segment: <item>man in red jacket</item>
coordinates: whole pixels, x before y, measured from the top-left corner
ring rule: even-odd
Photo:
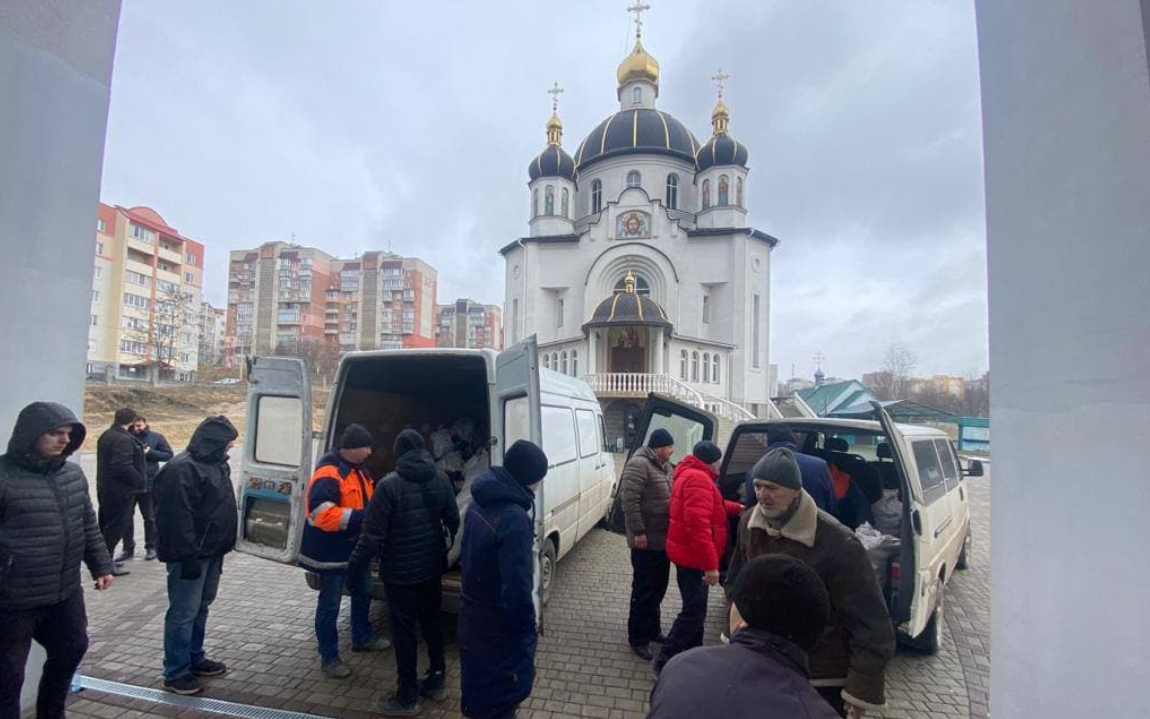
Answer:
[[[684,458],[675,469],[670,505],[670,518],[666,546],[667,557],[676,565],[676,578],[682,600],[682,607],[653,665],[657,674],[674,655],[702,645],[709,587],[719,583],[719,561],[727,547],[727,516],[739,516],[743,508],[741,504],[724,500],[716,484],[722,452],[714,443],[705,440],[696,444],[691,455]]]

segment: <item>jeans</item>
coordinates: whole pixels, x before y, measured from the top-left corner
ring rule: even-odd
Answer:
[[[156,546],[156,524],[153,492],[145,492],[133,495],[133,507],[128,513],[123,531],[122,548],[127,553],[134,553],[135,548],[134,533],[134,508],[138,507],[144,523],[145,550],[154,550]]]
[[[633,576],[628,624],[628,638],[631,646],[643,646],[649,644],[662,632],[660,606],[665,596],[669,581],[670,563],[664,550],[631,549],[631,562],[633,569]]]
[[[441,623],[441,606],[442,600],[441,577],[416,585],[385,584],[391,630],[396,658],[398,681],[398,697],[401,702],[408,703],[414,702],[418,695],[418,640],[416,632],[416,620],[422,626],[424,638],[427,644],[431,672],[445,672],[444,638]]]
[[[181,562],[170,562],[166,563],[169,606],[165,616],[163,674],[166,681],[189,676],[193,668],[201,664],[206,659],[203,644],[209,609],[217,594],[223,560],[223,555],[197,559],[201,567],[201,575],[196,579],[181,579]]]
[[[318,650],[323,665],[339,660],[339,641],[337,625],[344,587],[348,575],[347,570],[341,571],[327,571],[319,574],[320,584],[315,615],[315,629]],[[369,618],[372,584],[370,565],[365,563],[362,568],[361,591],[351,596],[351,622],[353,646],[363,646],[373,642],[374,635]]]
[[[70,598],[56,604],[29,609],[5,609],[0,612],[0,719],[20,719],[20,695],[25,676],[25,666],[33,639],[45,648],[47,655],[39,685],[36,715],[37,719],[60,719],[65,716],[65,702],[71,680],[88,648],[87,623],[82,590],[78,587]]]
[[[101,533],[105,540],[109,555],[114,556],[115,547],[119,544],[125,533],[125,525],[131,521],[136,499],[136,493],[119,489],[98,491],[98,522]]]
[[[667,640],[661,649],[655,661],[655,668],[658,672],[672,658],[678,654],[693,648],[702,646],[704,633],[709,588],[703,581],[704,571],[676,566],[677,582],[682,599],[682,608],[667,636]]]

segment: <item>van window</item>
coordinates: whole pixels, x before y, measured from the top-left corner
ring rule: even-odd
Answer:
[[[933,440],[922,440],[911,443],[925,503],[930,504],[946,495],[946,488],[945,479],[938,458]]]
[[[604,452],[611,452],[612,450],[607,444],[604,419],[602,415],[597,415],[600,446]]]
[[[542,406],[542,413],[543,449],[551,466],[557,466],[576,459],[576,440],[573,414],[570,409],[547,406]]]
[[[299,397],[260,396],[257,405],[257,422],[254,451],[253,456],[257,462],[288,467],[298,467],[300,458],[300,443],[303,430],[302,401]]]
[[[522,396],[504,402],[504,451],[517,441],[521,439],[530,439],[530,416],[527,396]]]
[[[674,452],[670,459],[671,464],[676,464],[684,457],[690,454],[695,444],[703,439],[704,425],[692,419],[678,415],[672,415],[668,416],[655,413],[651,417],[646,436],[641,438],[641,442],[634,445],[634,450],[646,446],[652,433],[656,430],[661,428],[669,431],[674,439]],[[640,440],[637,436],[636,441]]]
[[[600,443],[595,416],[591,410],[576,410],[576,417],[579,440],[579,456],[585,458],[598,454]]]
[[[956,463],[956,459],[952,451],[949,441],[942,439],[936,439],[935,444],[940,460],[941,467],[944,475],[948,490],[951,491],[957,486],[961,476]]]

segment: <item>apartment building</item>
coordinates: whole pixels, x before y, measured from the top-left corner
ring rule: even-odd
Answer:
[[[123,380],[192,381],[199,361],[199,314],[203,288],[204,245],[181,234],[152,209],[144,206],[128,208],[100,203],[97,209],[95,247],[87,369],[89,375]]]
[[[498,306],[481,304],[469,299],[458,299],[453,303],[438,306],[436,325],[436,346],[441,347],[469,348],[502,350],[502,310]]]
[[[201,363],[214,366],[222,362],[226,320],[226,310],[213,307],[209,302],[202,302],[199,320],[199,358]]]
[[[384,252],[369,252],[356,259],[337,259],[319,249],[271,241],[251,250],[232,251],[230,260],[228,309],[226,322],[225,361],[233,366],[246,354],[272,354],[306,342],[321,344],[325,351],[341,353],[356,350],[435,346],[434,313],[437,281],[436,270],[418,258],[406,258]]]

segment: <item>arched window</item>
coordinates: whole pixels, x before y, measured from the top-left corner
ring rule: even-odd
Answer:
[[[700,361],[699,353],[696,351],[692,353],[691,370],[691,381],[695,382],[699,382],[699,359]]]
[[[552,369],[557,372],[560,371],[560,355],[557,351],[552,354]]]
[[[729,204],[729,179],[727,175],[722,175],[719,177],[718,190],[718,206],[725,206]]]
[[[709,179],[703,181],[702,190],[701,208],[704,210],[708,209],[711,205],[711,201],[710,184]]]
[[[703,353],[701,367],[702,381],[706,383],[710,381],[709,375],[710,367],[710,357],[709,353]]]
[[[688,378],[688,353],[686,349],[681,350],[680,359],[680,377],[685,382]]]
[[[632,94],[633,98],[633,104],[641,104],[642,100],[642,91],[640,87],[636,86],[633,90]]]
[[[712,356],[712,382],[717,384],[721,382],[720,367],[720,358],[718,354]]]
[[[666,204],[668,209],[677,209],[678,189],[679,179],[677,174],[672,173],[667,176],[666,183]]]
[[[555,213],[555,198],[554,187],[551,185],[547,185],[545,189],[544,206],[544,214],[548,216],[553,216]]]
[[[602,212],[602,184],[600,180],[597,179],[593,181],[591,188],[591,214]]]
[[[576,377],[578,376],[578,354],[577,350],[572,350],[571,355],[571,376]]]
[[[532,199],[532,218],[539,216],[539,191],[537,187],[533,192]]]
[[[650,295],[651,291],[648,281],[642,275],[634,274],[635,286],[635,293],[642,295]],[[616,294],[624,292],[626,288],[626,277],[624,276],[615,284],[614,293]]]
[[[570,219],[569,210],[569,190],[563,187],[561,195],[561,213],[564,218]]]
[[[568,374],[568,354],[566,350],[561,353],[561,361],[560,365],[562,374]]]
[[[550,355],[545,353],[543,358],[544,362],[544,368],[549,370],[550,368],[551,370]]]
[[[740,207],[745,207],[744,202],[744,180],[740,177],[736,177],[736,205]]]
[[[637,188],[641,187],[641,175],[638,170],[633,170],[627,173],[626,184],[627,188]]]

